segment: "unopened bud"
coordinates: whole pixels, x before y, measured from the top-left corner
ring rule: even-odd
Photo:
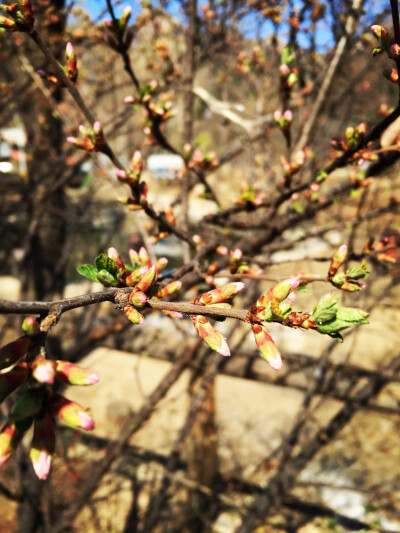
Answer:
[[[31,336],[35,336],[39,334],[40,332],[40,326],[36,319],[33,317],[29,317],[25,318],[22,324],[22,329],[26,335]]]
[[[94,372],[88,369],[83,368],[68,361],[56,361],[56,378],[60,381],[74,385],[90,385],[98,383],[99,379],[98,375]]]
[[[252,324],[252,328],[257,346],[259,350],[261,355],[270,365],[274,370],[280,370],[282,367],[282,362],[281,355],[268,331],[265,327],[260,324]]]
[[[137,324],[142,325],[144,324],[144,318],[139,311],[133,307],[129,306],[125,306],[123,310],[126,316],[133,324]]]
[[[147,296],[143,292],[139,291],[136,292],[132,291],[129,296],[129,302],[135,307],[142,307],[147,301]]]
[[[77,403],[69,400],[61,395],[53,394],[49,401],[49,406],[53,414],[58,417],[58,419],[74,429],[92,430],[95,425],[93,420],[87,412],[86,409]]]

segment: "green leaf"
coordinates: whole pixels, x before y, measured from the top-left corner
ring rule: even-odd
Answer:
[[[82,265],[80,265],[77,269],[77,270],[81,275],[86,277],[90,279],[95,282],[99,282],[98,278],[97,277],[98,272],[96,268],[92,265],[86,264]]]
[[[110,286],[116,286],[117,284],[117,280],[111,273],[104,269],[101,269],[97,274],[98,281],[102,284],[107,287]]]
[[[321,171],[317,174],[315,182],[319,183],[323,182],[328,176],[328,173],[325,171]]]
[[[294,59],[294,56],[293,51],[291,46],[286,46],[283,50],[281,56],[281,63],[286,65],[290,65]]]
[[[358,279],[364,279],[368,277],[370,273],[366,268],[366,263],[365,261],[361,264],[363,265],[358,265],[347,270],[346,274],[349,278],[357,280]]]
[[[98,271],[105,270],[114,276],[116,276],[118,269],[117,263],[112,259],[107,256],[107,255],[103,253],[96,257],[95,262]]]
[[[333,320],[336,316],[338,309],[338,296],[331,292],[324,295],[315,307],[313,313],[310,317],[310,319],[318,324],[324,324],[328,322]]]
[[[339,320],[345,321],[349,323],[358,324],[368,323],[367,317],[369,316],[367,312],[357,308],[343,307],[338,310],[336,317]]]

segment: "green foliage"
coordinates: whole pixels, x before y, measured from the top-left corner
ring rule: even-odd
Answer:
[[[118,269],[116,262],[103,253],[95,258],[95,266],[86,264],[78,266],[77,270],[81,275],[87,277],[93,281],[101,284],[106,287],[117,286],[122,273],[122,269]]]

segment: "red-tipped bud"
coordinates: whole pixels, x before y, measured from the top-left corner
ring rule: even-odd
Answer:
[[[148,291],[155,282],[157,278],[156,268],[154,264],[140,279],[136,285],[135,287],[135,291],[141,291],[145,293]]]
[[[329,269],[328,274],[328,279],[331,279],[336,273],[338,269],[342,266],[345,261],[347,257],[347,245],[343,243],[335,253],[333,256]]]
[[[143,159],[140,151],[135,151],[135,152],[132,158],[130,165],[134,173],[134,178],[139,179],[143,166]]]
[[[162,257],[158,259],[155,265],[155,267],[157,275],[165,269],[168,264],[168,259],[164,257]]]
[[[259,350],[261,355],[270,365],[273,369],[278,370],[282,369],[282,361],[280,353],[277,348],[272,338],[269,334],[267,329],[263,326],[259,324],[252,324],[252,328],[257,346]]]
[[[34,432],[31,445],[30,456],[34,470],[38,478],[42,480],[47,479],[50,469],[52,456],[55,448],[55,433],[53,420],[50,414],[46,411],[42,417],[34,419]]]
[[[125,281],[127,286],[130,287],[134,286],[139,280],[149,269],[150,268],[147,265],[135,270],[127,277]]]
[[[140,291],[136,292],[132,291],[129,296],[129,302],[135,307],[142,307],[147,301],[147,295]]]
[[[61,395],[53,394],[49,402],[49,406],[53,414],[62,422],[75,429],[91,430],[94,428],[95,424],[93,420],[87,412],[87,410],[75,402],[69,400]]]
[[[0,433],[0,467],[12,456],[16,449],[21,439],[22,435],[23,434],[19,433],[15,425],[9,420],[3,427]]]
[[[165,203],[164,206],[164,210],[165,216],[168,222],[170,222],[170,224],[174,225],[176,224],[176,220],[172,207],[169,203]]]
[[[98,383],[99,379],[98,375],[94,372],[88,369],[83,368],[72,363],[68,361],[60,361],[56,361],[56,378],[60,381],[73,385],[90,385]]]
[[[198,245],[204,245],[205,243],[204,239],[201,236],[201,235],[196,234],[192,236],[192,238],[193,242]]]
[[[135,324],[143,325],[144,323],[144,318],[138,310],[133,307],[129,306],[125,306],[123,310],[125,314],[130,321]]]
[[[32,5],[30,0],[19,0],[20,9],[23,15],[24,21],[24,22],[28,27],[32,28],[33,26],[34,21]]]
[[[400,45],[396,43],[395,43],[391,45],[389,52],[390,57],[395,59],[400,56]]]
[[[142,265],[146,265],[150,267],[151,263],[149,255],[147,251],[144,247],[141,247],[139,251],[139,258],[140,262]]]
[[[227,255],[229,250],[228,249],[226,246],[218,246],[216,250],[217,254],[222,255],[220,256],[225,256]]]
[[[37,320],[33,317],[29,317],[25,318],[22,324],[22,329],[23,331],[26,335],[31,337],[36,336],[40,333],[40,326]]]
[[[31,364],[32,371],[32,375],[38,382],[47,384],[51,384],[54,382],[55,374],[55,362],[46,359],[40,354]]]
[[[232,282],[205,293],[197,300],[198,304],[207,305],[214,305],[225,301],[245,288],[244,283],[240,282]]]
[[[289,294],[299,286],[300,281],[298,276],[290,278],[279,283],[272,288],[271,291],[272,298],[281,302],[288,297]]]
[[[200,315],[196,316],[191,316],[193,324],[198,334],[206,343],[211,349],[216,351],[224,356],[231,356],[230,352],[229,347],[226,340],[221,333],[214,328],[207,320],[205,317]]]
[[[169,283],[159,290],[156,295],[157,298],[164,298],[169,296],[180,290],[182,283],[179,281],[174,281],[170,283]]]
[[[109,258],[111,258],[117,264],[117,268],[120,269],[120,268],[125,269],[125,266],[123,261],[119,253],[114,247],[110,247],[108,250],[107,254]]]
[[[66,48],[66,73],[68,77],[73,83],[76,81],[78,74],[77,62],[75,53],[72,44],[68,41]]]
[[[376,38],[380,40],[383,38],[388,37],[388,33],[385,29],[385,28],[379,25],[372,25],[370,29],[376,37]]]
[[[175,311],[166,310],[162,310],[162,313],[171,318],[177,319],[181,319],[183,318],[183,314],[179,312]]]
[[[9,18],[4,16],[0,16],[0,28],[10,31],[17,31],[17,26],[16,22]]]
[[[135,268],[141,265],[141,262],[138,254],[135,250],[131,249],[129,251],[129,256],[132,266]]]

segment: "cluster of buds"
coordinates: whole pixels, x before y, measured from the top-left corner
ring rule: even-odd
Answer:
[[[188,168],[201,172],[215,168],[218,166],[219,162],[214,151],[208,152],[207,154],[203,154],[198,148],[194,149],[192,147],[189,143],[185,143],[183,151],[183,158]]]
[[[126,198],[117,198],[122,204],[126,205],[129,210],[136,211],[142,209],[147,202],[147,192],[148,190],[146,182],[140,181],[143,168],[143,159],[140,151],[135,151],[131,160],[128,166],[125,170],[120,169],[116,169],[115,173],[119,181],[128,185],[131,191],[131,196]]]
[[[253,185],[247,182],[242,182],[241,187],[240,193],[240,197],[235,199],[234,203],[242,205],[247,205],[251,204],[252,205],[257,206],[262,204],[265,198],[265,193],[259,190],[260,186],[256,181]]]
[[[397,263],[400,258],[400,230],[396,229],[392,235],[382,237],[376,244],[373,237],[369,238],[362,249],[363,254],[375,257],[379,262],[388,263]]]
[[[303,150],[299,150],[293,157],[290,162],[283,156],[281,156],[281,163],[283,171],[284,177],[280,185],[284,187],[289,187],[291,183],[293,176],[302,168],[306,161],[312,158],[314,154],[308,147]]]
[[[35,338],[40,334],[40,325],[34,317],[26,317],[22,327],[25,335],[1,348],[0,353],[0,403],[20,387],[26,385],[10,414],[9,419],[0,431],[0,466],[6,462],[15,451],[25,432],[33,425],[34,429],[30,455],[34,470],[39,479],[46,479],[49,473],[55,442],[55,419],[76,429],[92,430],[95,422],[81,405],[53,392],[52,386],[56,380],[69,385],[93,385],[99,381],[97,374],[67,361],[56,361],[48,360],[41,354],[29,360],[36,346]]]
[[[77,61],[75,53],[72,44],[68,41],[66,48],[65,57],[66,55],[66,66],[63,68],[67,77],[69,78],[72,83],[76,82],[78,75]],[[65,87],[65,83],[56,76],[39,69],[37,70],[37,74],[51,83],[58,87]]]
[[[365,134],[367,130],[367,126],[365,122],[363,122],[354,127],[347,127],[345,131],[344,139],[339,138],[335,138],[331,140],[331,145],[337,152],[356,151],[364,141]]]
[[[351,292],[358,291],[365,288],[367,286],[359,281],[359,280],[368,278],[369,273],[366,268],[365,262],[349,269],[345,272],[339,272],[339,270],[346,260],[348,255],[347,245],[343,244],[339,248],[335,253],[332,258],[327,277],[327,280],[331,282],[334,286],[342,290]]]
[[[229,260],[228,267],[231,274],[242,274],[258,276],[264,272],[256,266],[251,268],[248,263],[242,259],[243,254],[241,249],[237,248],[230,251],[229,256]]]
[[[208,3],[207,3],[202,6],[202,8],[203,14],[206,21],[209,21],[214,19],[217,15],[217,13],[212,9]]]
[[[6,15],[0,15],[0,29],[4,29],[9,31],[16,32],[14,31],[28,32],[33,28],[34,24],[33,10],[30,0],[20,0],[10,5],[1,4],[0,9]]]
[[[237,57],[236,69],[240,72],[244,74],[248,73],[258,65],[262,65],[265,61],[266,57],[263,51],[259,45],[255,45],[252,50],[250,58],[245,50],[240,51]]]
[[[108,45],[114,50],[121,53],[127,52],[132,42],[134,35],[133,28],[127,26],[131,15],[131,6],[126,6],[123,12],[122,16],[114,21],[110,20],[105,20],[104,24],[105,30],[105,39]]]
[[[212,326],[210,322],[202,315],[190,315],[196,331],[199,335],[211,349],[219,353],[224,356],[231,356],[230,350],[226,340],[222,334]],[[207,292],[196,298],[193,303],[196,305],[207,306],[211,306],[219,308],[230,308],[231,306],[227,301],[246,287],[242,282],[231,282]]]
[[[274,121],[278,126],[281,130],[282,132],[286,132],[290,131],[290,129],[293,119],[293,114],[291,110],[287,110],[282,114],[281,110],[276,110],[273,115]]]
[[[124,98],[124,103],[136,106],[141,105],[144,109],[145,115],[143,128],[144,134],[152,139],[157,137],[156,133],[160,128],[162,124],[177,114],[177,110],[173,108],[172,97],[173,99],[173,91],[162,92],[156,95],[155,91],[158,86],[157,80],[153,80],[141,87],[140,97],[128,96]]]
[[[280,83],[281,91],[286,92],[290,92],[293,87],[298,80],[297,69],[285,63],[280,65],[279,69]]]
[[[79,126],[79,131],[82,137],[83,138],[68,137],[66,141],[81,149],[89,152],[96,151],[102,151],[105,145],[105,141],[102,126],[100,121],[96,121],[92,127],[86,127],[82,125]]]
[[[276,6],[272,6],[271,3],[264,0],[248,0],[247,5],[251,8],[261,12],[268,19],[269,19],[276,24],[282,21],[281,10],[282,8]]]
[[[374,35],[377,39],[379,44],[373,51],[373,56],[376,56],[386,52],[390,59],[397,59],[400,55],[400,48],[399,44],[395,43],[393,38],[390,35],[385,28],[379,25],[371,25],[371,30]]]
[[[170,224],[174,226],[176,225],[176,218],[172,206],[166,202],[163,207],[164,216],[166,221]],[[162,228],[162,224],[161,222],[158,233],[156,235],[150,236],[148,240],[150,244],[154,244],[164,239],[170,235],[170,233],[167,228]]]

